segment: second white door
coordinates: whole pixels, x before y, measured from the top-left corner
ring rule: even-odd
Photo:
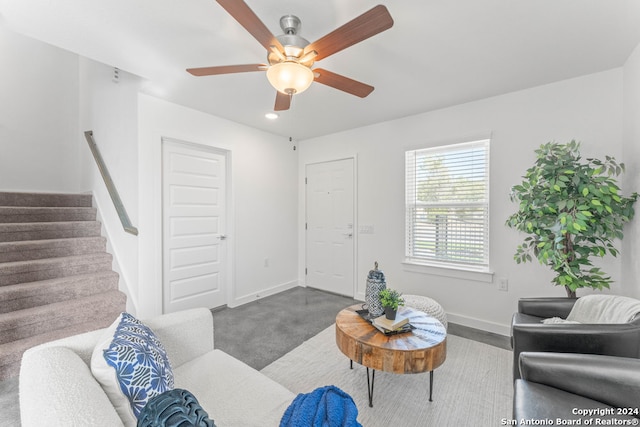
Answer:
[[[226,158],[224,154],[208,148],[166,140],[163,140],[163,266],[164,312],[170,312],[197,307],[213,308],[227,303],[225,281],[227,250],[225,242],[226,218]]]
[[[339,160],[306,165],[306,284],[311,287],[353,297],[354,292],[354,159]]]

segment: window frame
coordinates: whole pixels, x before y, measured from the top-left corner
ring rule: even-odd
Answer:
[[[479,138],[469,138],[465,141],[406,150],[405,155],[405,265],[411,271],[417,271],[456,277],[469,278],[473,280],[492,281],[492,275],[490,267],[490,152],[491,140],[489,136]],[[483,177],[485,198],[474,202],[448,200],[444,202],[421,202],[422,208],[427,212],[436,206],[450,208],[448,212],[456,212],[456,207],[473,206],[481,213],[480,227],[479,231],[481,235],[481,259],[477,262],[466,262],[462,260],[453,260],[450,252],[439,260],[437,256],[416,256],[414,243],[416,239],[414,213],[418,206],[416,194],[419,181],[415,158],[417,156],[429,156],[434,157],[463,151],[467,146],[470,151],[480,149],[484,154],[484,168]],[[457,242],[467,237],[464,233]],[[409,163],[412,157],[414,162]],[[445,239],[450,244],[451,240]]]

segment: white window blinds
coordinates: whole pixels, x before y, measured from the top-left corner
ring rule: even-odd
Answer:
[[[406,152],[406,256],[409,262],[425,263],[435,265],[441,264],[476,269],[485,269],[489,267],[489,139],[472,142]]]

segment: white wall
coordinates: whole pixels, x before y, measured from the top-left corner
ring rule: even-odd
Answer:
[[[297,153],[286,139],[139,94],[145,83],[136,76],[120,71],[119,83],[113,83],[113,68],[0,28],[0,53],[6,66],[0,69],[0,190],[27,191],[92,192],[99,211],[104,233],[109,239],[109,252],[114,255],[114,268],[121,276],[120,288],[128,295],[128,310],[141,316],[157,315],[162,311],[160,200],[160,138],[164,136],[229,150],[232,157],[233,230],[228,234],[234,260],[228,301],[231,307],[297,286]],[[93,130],[95,139],[133,224],[139,228],[139,237],[124,232],[83,135],[84,130]]]
[[[627,170],[623,184],[627,194],[633,191],[640,192],[640,45],[638,45],[627,61],[624,67],[624,138],[623,157]],[[640,202],[635,205],[636,216],[626,228],[623,242],[622,261],[623,267],[621,284],[624,294],[640,299]]]
[[[359,234],[357,245],[357,297],[364,298],[367,273],[377,260],[386,274],[388,285],[409,294],[421,294],[431,296],[442,304],[452,322],[508,335],[510,319],[520,297],[535,296],[565,296],[564,289],[552,286],[549,269],[536,263],[517,265],[513,260],[513,253],[523,236],[505,226],[505,220],[517,207],[509,201],[510,187],[520,182],[520,178],[535,159],[534,151],[540,144],[553,140],[563,143],[573,139],[582,141],[582,155],[600,157],[608,154],[620,159],[622,152],[622,69],[609,71],[375,125],[300,142],[299,187],[300,272],[304,272],[304,166],[309,163],[357,155],[357,225],[373,225],[375,234]],[[444,271],[425,271],[404,266],[404,151],[409,149],[465,140],[491,132],[491,202],[490,209],[491,267],[494,273],[493,282],[451,277]],[[604,263],[605,270],[617,280],[620,276],[620,262],[617,258]],[[497,279],[503,277],[509,280],[509,292],[497,291]],[[613,290],[619,292],[619,284]]]
[[[0,55],[2,62],[0,73],[0,191],[78,192],[79,176],[77,133],[78,129],[78,56],[68,52],[14,33],[0,25]]]
[[[139,77],[120,71],[118,80],[114,83],[114,69],[110,66],[80,57],[79,62],[79,84],[80,88],[79,105],[80,129],[77,133],[76,138],[80,146],[81,184],[82,191],[89,191],[93,193],[95,203],[99,210],[100,220],[103,226],[103,234],[107,236],[109,244],[108,250],[114,257],[113,267],[120,275],[120,289],[127,294],[127,309],[133,313],[137,313],[138,301],[138,238],[124,231],[121,222],[84,136],[84,131],[92,130],[96,143],[132,223],[135,227],[138,222],[138,93],[143,82]]]
[[[551,273],[538,264],[516,265],[511,257],[522,236],[504,226],[505,218],[516,209],[508,200],[508,191],[534,160],[533,149],[549,140],[566,141],[573,138],[583,141],[583,153],[588,156],[613,155],[627,164],[624,185],[627,191],[640,189],[640,46],[635,50],[623,68],[302,142],[296,152],[285,139],[137,93],[143,83],[136,77],[122,72],[119,85],[111,82],[113,68],[0,28],[0,53],[6,66],[0,68],[0,190],[45,191],[94,191],[116,259],[115,266],[125,280],[133,310],[143,317],[161,312],[160,140],[162,136],[224,148],[232,153],[233,216],[230,242],[235,260],[229,305],[233,306],[295,286],[304,281],[304,168],[307,163],[356,156],[358,164],[358,225],[374,225],[374,235],[357,235],[357,296],[363,299],[366,274],[377,259],[386,273],[390,284],[408,293],[430,294],[444,305],[452,321],[505,334],[518,297],[538,295],[564,295],[564,291],[549,284]],[[406,149],[461,140],[491,130],[492,134],[491,260],[494,273],[493,283],[416,272],[403,266],[404,233],[403,188],[403,156]],[[636,285],[640,270],[640,228],[637,216],[625,233],[621,260],[607,260],[603,266],[618,280],[611,292],[640,297],[640,286]],[[141,230],[138,239],[123,232],[96,170],[81,132],[92,129],[134,224]],[[509,292],[498,292],[495,284],[498,277],[509,278]],[[269,267],[264,267],[264,258],[269,258]]]
[[[140,264],[139,315],[146,316],[161,312],[162,308],[161,172],[161,138],[165,137],[227,150],[231,153],[232,216],[227,242],[234,258],[227,305],[234,306],[297,286],[297,153],[286,139],[145,95],[139,95],[139,236]],[[269,266],[265,267],[265,258],[269,258]]]

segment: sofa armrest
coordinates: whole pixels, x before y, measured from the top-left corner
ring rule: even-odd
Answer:
[[[599,355],[585,354],[525,352],[520,355],[519,361],[522,379],[528,381],[546,385],[571,393],[582,396],[620,408],[639,408],[640,396],[640,360],[638,359]]]
[[[173,369],[214,349],[214,334],[213,317],[211,311],[205,308],[197,308],[163,315],[143,320],[154,331],[165,348]]]
[[[40,347],[27,350],[22,357],[19,381],[19,402],[22,427],[39,427],[44,425],[54,427],[80,426],[113,427],[123,426],[121,419],[100,385],[94,378],[88,366],[73,350],[65,347]]]
[[[520,313],[543,318],[559,317],[565,319],[567,318],[577,300],[576,298],[561,298],[548,297],[544,298],[523,298],[518,301],[518,312]]]

